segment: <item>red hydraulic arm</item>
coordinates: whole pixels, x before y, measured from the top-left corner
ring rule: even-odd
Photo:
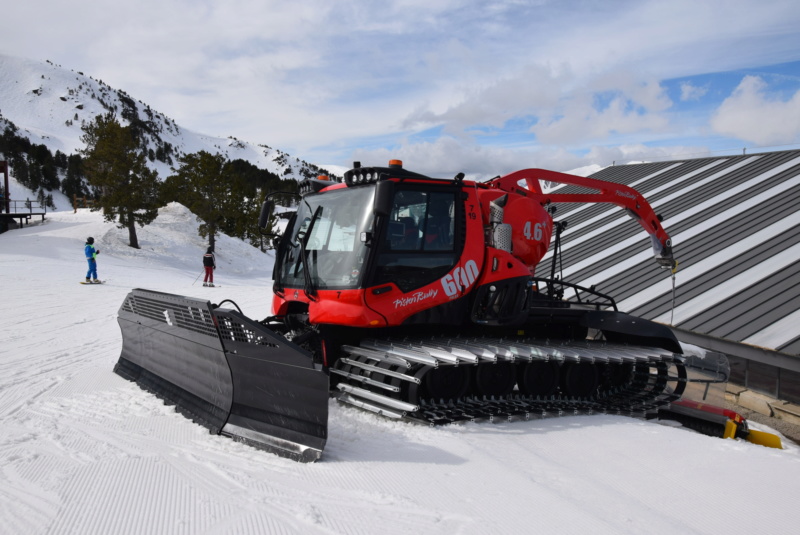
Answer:
[[[543,206],[552,203],[611,203],[624,208],[651,236],[656,258],[659,264],[674,271],[678,266],[672,255],[672,244],[670,238],[662,226],[660,219],[645,198],[633,188],[620,184],[541,169],[531,168],[517,171],[494,179],[486,183],[489,187],[538,199]],[[556,183],[581,186],[594,190],[594,193],[544,193],[540,186],[540,180]]]

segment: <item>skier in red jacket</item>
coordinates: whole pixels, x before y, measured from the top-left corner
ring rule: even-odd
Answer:
[[[215,257],[211,247],[209,247],[203,257],[203,262],[205,273],[204,279],[203,286],[213,287],[213,272],[216,267],[215,262]]]

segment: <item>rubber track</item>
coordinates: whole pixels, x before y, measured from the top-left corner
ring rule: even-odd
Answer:
[[[439,338],[424,340],[363,340],[358,347],[343,346],[346,356],[340,359],[332,371],[339,379],[337,400],[392,418],[404,419],[432,425],[442,425],[462,421],[531,419],[580,414],[615,414],[643,417],[680,398],[686,385],[686,368],[682,357],[662,349],[591,341],[573,341],[565,343],[551,343],[539,340],[462,339]],[[582,398],[574,398],[558,394],[544,398],[524,395],[516,388],[507,396],[467,396],[457,399],[410,399],[408,386],[419,385],[431,370],[449,366],[491,366],[499,362],[521,363],[546,361],[601,364],[628,363],[633,365],[633,374],[622,386]]]

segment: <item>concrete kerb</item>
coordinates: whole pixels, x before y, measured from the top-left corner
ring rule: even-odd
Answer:
[[[776,401],[770,404],[773,411],[773,416],[778,419],[784,420],[796,425],[800,425],[800,406],[795,404],[783,401]]]
[[[730,384],[726,387],[726,400],[729,402],[763,415],[766,416],[786,421],[795,425],[800,425],[800,406],[783,400],[778,400],[767,395],[750,390],[738,385]]]

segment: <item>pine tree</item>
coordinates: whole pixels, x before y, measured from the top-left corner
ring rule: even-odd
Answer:
[[[82,157],[78,154],[71,154],[67,161],[66,176],[61,182],[61,191],[71,200],[73,196],[82,197],[86,196],[88,192],[84,184],[83,169],[83,162]]]
[[[14,171],[14,175],[18,183],[31,189],[29,168],[26,157],[23,155],[12,158],[10,162],[10,166]]]
[[[106,221],[113,221],[118,218],[118,228],[128,228],[129,236],[129,245],[134,248],[139,248],[135,224],[143,226],[152,222],[158,215],[160,183],[156,172],[147,167],[145,154],[138,149],[138,144],[129,127],[121,126],[112,111],[104,115],[96,116],[94,121],[83,126],[84,135],[80,138],[87,146],[81,152],[84,157],[84,168],[89,184],[99,190],[100,195],[92,210],[102,210]]]
[[[201,223],[198,228],[199,236],[208,239],[209,246],[214,250],[216,237],[225,225],[225,219],[234,208],[231,200],[233,186],[231,177],[226,174],[225,158],[219,154],[213,155],[205,151],[179,157],[180,168],[174,170],[174,174],[167,178],[164,185],[164,199],[179,202],[188,208],[198,219]]]

